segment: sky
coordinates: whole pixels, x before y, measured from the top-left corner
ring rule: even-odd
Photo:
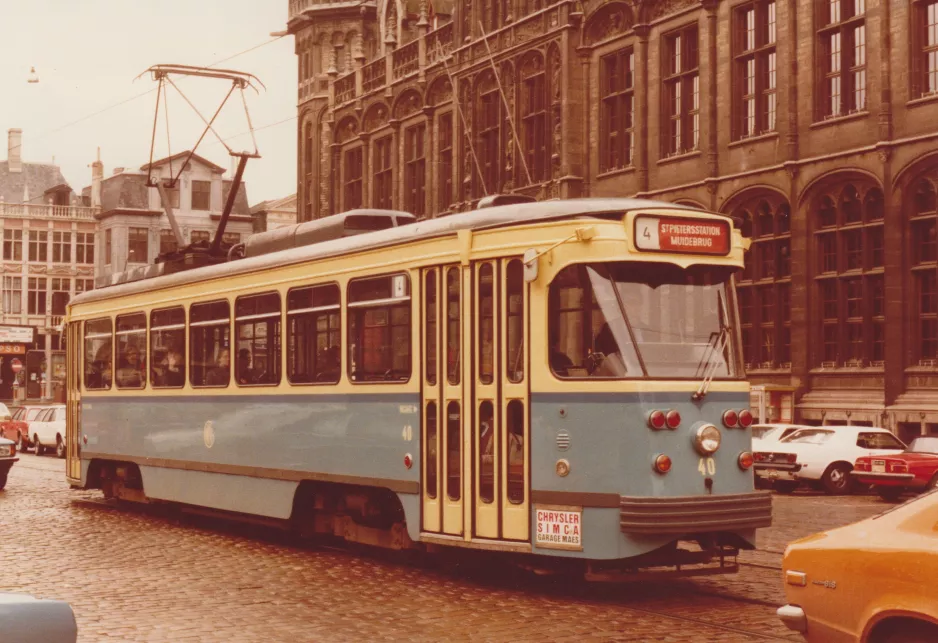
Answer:
[[[245,177],[250,204],[296,193],[296,133],[297,63],[292,35],[275,39],[270,33],[285,30],[289,0],[0,0],[0,159],[6,159],[7,129],[23,129],[22,158],[28,162],[52,162],[53,158],[76,193],[90,184],[91,168],[99,146],[107,177],[118,167],[138,169],[149,160],[158,85],[149,74],[136,78],[151,65],[168,63],[207,66],[240,53],[217,66],[255,74],[266,87],[244,91],[262,159],[248,161]],[[167,110],[160,104],[154,159],[193,148],[205,125],[174,88],[168,88],[169,141],[164,117]],[[239,91],[235,91],[219,116],[215,128],[235,151],[254,151]],[[175,83],[208,119],[232,86],[228,81],[185,78]],[[234,173],[228,151],[210,132],[199,147],[198,154],[227,169],[226,179]],[[40,83],[27,83],[31,67],[35,67]]]

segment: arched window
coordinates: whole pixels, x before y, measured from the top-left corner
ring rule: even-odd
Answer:
[[[884,359],[885,335],[883,193],[878,187],[852,183],[842,184],[832,186],[817,196],[815,221],[816,261],[816,306],[819,322],[819,360],[824,367],[858,367],[882,364]]]
[[[938,365],[938,241],[935,236],[938,231],[938,207],[935,184],[931,178],[921,178],[912,188],[910,213],[911,233],[910,237],[911,245],[910,262],[914,292],[915,309],[917,313],[918,326],[916,330],[915,355],[917,364],[931,366]]]
[[[775,195],[763,195],[744,201],[733,215],[742,221],[742,233],[753,241],[745,260],[745,268],[738,281],[738,291],[745,362],[748,370],[790,368],[791,358],[791,261],[790,208],[787,201]]]
[[[548,99],[544,57],[536,53],[527,58],[521,68],[521,96],[523,148],[527,167],[532,183],[538,183],[547,179],[550,160],[548,149],[548,122],[547,113]],[[526,180],[526,176],[518,174]],[[511,82],[509,78],[505,82]]]

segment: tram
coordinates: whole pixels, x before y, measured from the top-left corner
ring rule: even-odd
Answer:
[[[735,572],[734,554],[754,547],[756,529],[771,523],[771,497],[753,489],[748,385],[743,370],[733,274],[741,268],[748,242],[728,217],[666,203],[627,199],[591,199],[530,202],[495,196],[473,211],[420,222],[407,213],[374,210],[353,212],[253,236],[243,249],[243,258],[170,274],[129,276],[73,299],[67,310],[68,356],[67,480],[75,488],[104,490],[104,496],[276,521],[300,530],[388,548],[472,548],[516,555],[529,565],[583,566],[590,574]]]

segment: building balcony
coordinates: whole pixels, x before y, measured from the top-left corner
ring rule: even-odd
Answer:
[[[79,206],[64,206],[40,204],[6,203],[0,202],[0,217],[7,218],[69,220],[76,220],[95,221],[95,214],[99,212],[99,208]]]

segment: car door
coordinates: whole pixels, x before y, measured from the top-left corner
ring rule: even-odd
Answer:
[[[40,413],[35,421],[31,425],[31,434],[38,437],[40,443],[44,446],[51,446],[54,442],[54,431],[50,441],[50,431],[51,419],[55,409],[43,409]]]

